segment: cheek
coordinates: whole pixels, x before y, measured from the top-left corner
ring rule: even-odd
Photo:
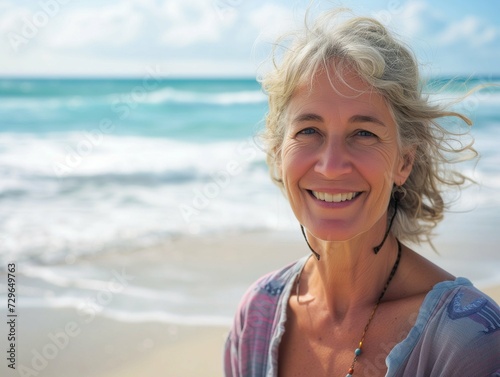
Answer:
[[[285,143],[282,150],[281,157],[280,172],[286,191],[290,194],[289,189],[294,187],[307,170],[307,159],[303,149],[296,143]]]
[[[375,183],[381,187],[388,187],[392,188],[394,182],[396,166],[396,162],[395,155],[388,150],[380,149],[375,153],[359,154],[358,157],[358,162],[357,166],[362,170],[365,176],[370,177],[369,180]]]
[[[283,184],[283,191],[294,214],[298,219],[304,206],[302,193],[300,187],[300,182],[307,170],[304,163],[305,161],[301,156],[297,148],[289,147],[290,148],[283,149],[281,167],[280,171]]]

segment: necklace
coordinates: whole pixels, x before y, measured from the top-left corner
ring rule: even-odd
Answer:
[[[354,373],[354,367],[356,362],[358,358],[362,353],[363,344],[366,334],[377,309],[387,290],[389,285],[393,278],[398,268],[401,256],[402,247],[400,242],[396,238],[398,246],[398,252],[396,260],[394,264],[387,280],[381,293],[378,298],[376,303],[372,310],[367,323],[366,324],[363,331],[360,342],[354,352],[354,358],[348,371],[346,377],[352,377]],[[304,265],[299,273],[297,277],[296,289],[297,303],[300,303],[299,300],[300,280],[303,270]]]

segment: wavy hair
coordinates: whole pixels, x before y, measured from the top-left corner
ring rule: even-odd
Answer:
[[[442,104],[433,103],[422,91],[423,86],[417,61],[410,48],[389,32],[387,28],[375,19],[364,17],[342,17],[347,12],[342,9],[324,12],[310,26],[306,20],[305,28],[280,38],[273,52],[273,67],[261,80],[262,87],[267,94],[269,108],[263,135],[272,180],[284,191],[283,184],[278,167],[281,161],[281,149],[287,125],[287,107],[297,87],[308,83],[312,84],[313,76],[321,70],[333,65],[337,80],[342,80],[343,69],[353,70],[357,75],[385,98],[398,128],[399,147],[402,154],[410,148],[415,150],[413,168],[409,177],[403,186],[406,195],[400,203],[392,229],[393,234],[400,239],[412,242],[430,241],[433,229],[442,219],[447,206],[442,193],[448,189],[461,187],[470,178],[451,168],[451,164],[477,157],[472,140],[462,140],[472,123],[468,117]],[[455,119],[453,127],[444,127],[445,119]],[[466,127],[464,132],[451,131],[458,124]],[[395,205],[391,199],[390,206]]]

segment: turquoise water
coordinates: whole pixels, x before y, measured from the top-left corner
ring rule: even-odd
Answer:
[[[0,83],[0,97],[2,104],[0,111],[3,132],[29,133],[44,134],[56,132],[60,133],[87,130],[98,127],[102,119],[110,119],[116,126],[112,134],[119,136],[134,136],[155,137],[184,140],[208,141],[238,139],[249,135],[254,131],[253,127],[258,123],[266,109],[266,99],[255,80],[171,80],[167,81],[119,80],[5,80]]]

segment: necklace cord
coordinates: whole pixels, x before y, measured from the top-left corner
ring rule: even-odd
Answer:
[[[358,347],[355,351],[355,355],[353,361],[346,377],[352,377],[354,370],[354,366],[357,360],[358,356],[360,356],[362,352],[362,348],[365,337],[372,320],[377,310],[379,305],[385,294],[399,266],[400,261],[402,252],[402,247],[400,241],[396,239],[398,244],[398,252],[396,260],[393,266],[388,278],[380,295],[371,313],[367,323],[363,331]]]
[[[380,295],[378,298],[376,303],[363,330],[360,342],[354,352],[354,358],[348,371],[347,377],[352,377],[354,370],[355,362],[356,364],[358,358],[362,353],[362,349],[366,334],[379,305],[385,294],[398,268],[401,257],[402,248],[400,241],[396,238],[398,246],[398,252],[397,257],[388,278]],[[402,190],[401,187],[397,187],[397,190],[393,193],[394,205],[394,211],[381,243],[373,248],[373,251],[376,255],[381,250],[389,234],[396,216],[397,214],[399,200],[402,196],[400,191]],[[320,254],[315,251],[311,246],[307,238],[303,225],[300,224],[301,231],[307,245],[312,253],[308,259],[313,255],[319,262],[320,258]],[[303,270],[306,263],[305,262],[296,279],[296,290],[297,304],[300,304],[299,298],[300,288],[300,282]]]
[[[304,228],[302,224],[300,224],[300,227],[304,238],[307,244],[307,245],[318,261],[320,260],[320,254],[315,251],[311,246],[308,241],[307,236],[306,236]]]
[[[377,254],[380,250],[384,244],[388,236],[391,229],[398,210],[398,204],[399,200],[396,196],[394,199],[394,212],[392,216],[388,227],[386,231],[383,239],[381,243],[373,248],[374,253]]]
[[[400,263],[402,251],[402,246],[399,240],[396,239],[398,246],[398,252],[396,260],[392,268],[388,278],[381,293],[378,298],[376,303],[363,330],[360,342],[354,352],[355,355],[347,374],[346,377],[352,377],[354,371],[354,367],[358,357],[362,354],[362,349],[366,334],[374,316],[382,300],[385,295],[390,284],[392,280],[395,275]],[[308,259],[312,256],[311,254],[302,267],[296,279],[296,290],[297,304],[300,304],[299,298],[300,286],[300,281],[304,267]]]

